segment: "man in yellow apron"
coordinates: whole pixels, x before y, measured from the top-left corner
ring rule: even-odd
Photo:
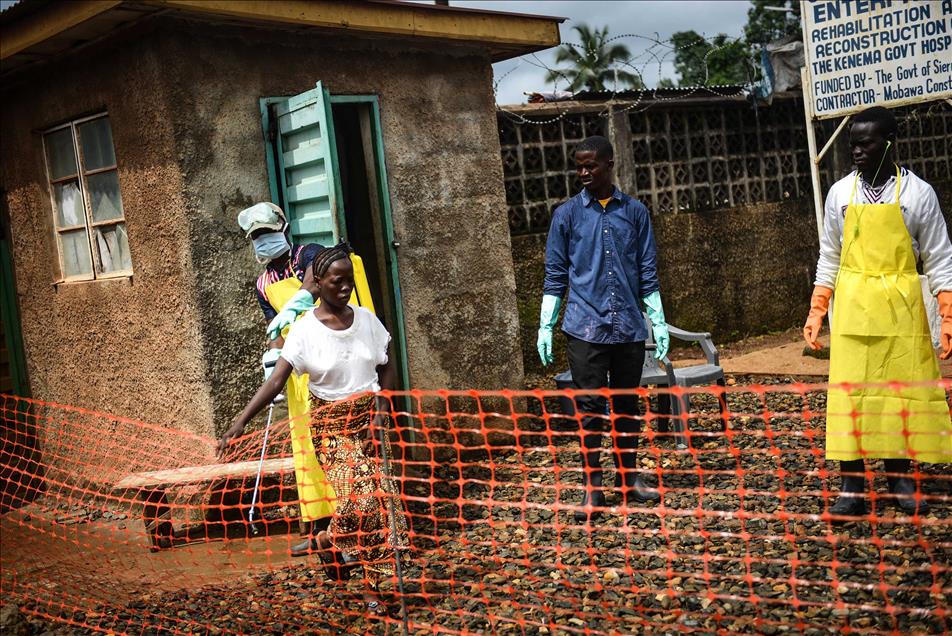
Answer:
[[[302,283],[310,270],[310,264],[323,247],[317,244],[292,245],[288,239],[288,226],[282,210],[272,203],[259,203],[238,213],[238,223],[252,243],[256,259],[267,266],[256,282],[257,298],[266,319],[270,322],[302,287]],[[306,375],[296,376],[292,374],[287,383],[286,389],[292,446],[301,517],[307,527],[307,540],[291,548],[291,556],[303,556],[315,550],[311,537],[328,526],[335,507],[335,494],[318,461],[313,444],[309,421],[309,400],[308,379]],[[262,357],[266,381],[280,356],[282,346],[289,327],[285,326],[278,338],[269,339],[269,348]]]
[[[910,477],[911,462],[952,462],[952,424],[944,390],[934,382],[940,378],[916,266],[919,258],[933,294],[938,296],[942,316],[942,359],[952,356],[952,243],[933,188],[893,160],[897,129],[895,117],[886,108],[873,107],[856,116],[850,130],[850,144],[857,171],[833,185],[827,197],[817,276],[803,338],[816,350],[821,346],[816,341],[833,292],[837,298],[832,317],[829,384],[826,425],[826,459],[841,461],[841,494],[828,512],[840,521],[867,514],[865,459],[883,459],[891,498],[906,515],[923,515],[928,507],[917,482]],[[838,383],[876,385],[836,387]],[[879,385],[888,382],[904,383],[893,387]]]

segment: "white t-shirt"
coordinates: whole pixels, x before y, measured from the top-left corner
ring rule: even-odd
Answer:
[[[352,307],[354,314],[353,324],[345,330],[333,330],[324,325],[311,310],[294,323],[287,336],[281,355],[293,368],[296,375],[309,374],[309,389],[316,396],[324,400],[335,401],[363,392],[380,390],[376,367],[387,363],[390,335],[384,326],[373,313],[363,307]]]

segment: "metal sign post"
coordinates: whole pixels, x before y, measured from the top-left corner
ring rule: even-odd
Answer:
[[[821,241],[823,236],[824,210],[816,148],[817,148],[815,131],[813,126],[812,95],[809,79],[809,70],[805,67],[801,67],[801,79],[803,91],[805,123],[808,146],[810,169],[814,196],[815,214],[818,236]]]
[[[818,236],[823,239],[823,202],[818,165],[845,127],[851,115],[876,105],[891,107],[940,100],[952,100],[952,62],[947,58],[952,36],[946,33],[946,25],[952,17],[952,0],[926,0],[914,3],[854,2],[847,0],[801,0],[801,11],[805,66],[801,70],[805,118]],[[818,153],[813,122],[834,117],[844,117],[832,136]]]
[[[404,635],[409,636],[408,615],[406,603],[402,562],[400,555],[400,550],[403,546],[399,545],[398,534],[398,528],[393,498],[400,495],[400,488],[391,477],[390,460],[387,451],[387,439],[388,431],[386,426],[381,426],[379,432],[379,440],[383,474],[380,480],[386,480],[397,493],[388,493],[381,482],[381,489],[389,502],[388,511],[395,562],[395,570],[400,600],[402,625]],[[372,415],[370,425],[372,429],[377,418]]]

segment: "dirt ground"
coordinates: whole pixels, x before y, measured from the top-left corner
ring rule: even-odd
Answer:
[[[625,505],[615,490],[611,453],[603,454],[610,510],[593,524],[579,523],[573,518],[581,497],[577,439],[572,422],[525,420],[516,447],[433,465],[433,473],[405,481],[405,499],[411,527],[411,548],[402,558],[403,590],[392,580],[384,584],[384,597],[394,614],[383,620],[370,620],[361,601],[361,578],[338,586],[323,578],[317,557],[290,559],[288,548],[298,535],[280,522],[253,536],[239,523],[228,536],[206,528],[171,549],[151,554],[140,523],[132,514],[122,520],[36,506],[6,515],[0,523],[4,543],[1,584],[5,599],[16,599],[24,634],[116,632],[145,634],[298,633],[488,633],[513,634],[789,632],[821,634],[841,631],[935,633],[947,628],[952,587],[952,489],[945,465],[921,465],[923,490],[933,503],[931,512],[920,520],[903,519],[881,495],[875,499],[875,517],[837,527],[822,516],[839,487],[836,465],[821,458],[822,422],[807,416],[824,408],[825,392],[800,393],[784,388],[787,377],[736,376],[728,399],[730,435],[720,434],[716,402],[711,396],[695,398],[694,447],[680,450],[653,425],[638,466],[664,485],[664,505]],[[459,440],[450,435],[445,450],[460,451]],[[875,475],[875,493],[885,493],[884,478]],[[747,390],[753,380],[765,389]],[[429,442],[442,443],[434,430]]]
[[[799,327],[785,331],[752,337],[731,343],[721,344],[715,342],[723,369],[727,375],[772,376],[790,377],[794,381],[821,383],[827,381],[829,370],[829,334],[825,330],[818,339],[825,348],[818,354],[806,355],[806,347]],[[707,363],[698,345],[693,344],[688,346],[675,346],[668,356],[676,368]],[[553,374],[527,377],[527,385],[531,388],[554,389]],[[938,362],[942,378],[952,378],[952,359]]]
[[[412,546],[402,557],[403,590],[392,580],[383,585],[391,617],[370,621],[361,600],[361,580],[334,586],[324,578],[317,557],[289,558],[289,546],[300,541],[291,508],[271,501],[256,536],[245,523],[182,527],[174,548],[152,553],[136,510],[70,499],[55,506],[43,500],[0,517],[3,545],[0,580],[4,598],[17,601],[4,607],[4,634],[143,633],[434,633],[439,632],[521,634],[644,633],[745,631],[819,634],[845,630],[935,633],[948,628],[952,583],[952,482],[944,465],[921,465],[923,491],[933,501],[932,511],[917,522],[902,518],[883,496],[875,500],[875,517],[837,527],[821,516],[839,488],[836,464],[822,459],[822,423],[808,414],[824,410],[825,392],[798,393],[782,387],[789,382],[825,379],[827,360],[805,356],[798,330],[736,342],[719,350],[730,381],[728,436],[720,433],[716,402],[711,395],[693,398],[695,444],[685,451],[653,424],[638,465],[665,486],[664,505],[626,506],[611,486],[615,472],[607,468],[609,513],[593,524],[579,524],[573,516],[581,497],[577,439],[572,422],[525,420],[516,447],[477,457],[432,465],[433,473],[404,482]],[[671,354],[678,366],[693,363],[696,350],[680,349]],[[876,493],[886,492],[882,476],[875,476]],[[429,442],[440,444],[439,431],[432,431]],[[613,465],[607,446],[602,465]],[[460,440],[447,436],[457,452]]]

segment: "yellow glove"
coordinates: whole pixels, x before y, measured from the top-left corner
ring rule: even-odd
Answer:
[[[937,299],[939,306],[939,312],[942,317],[940,339],[942,351],[940,358],[944,360],[949,359],[952,355],[952,291],[942,291],[937,294]]]
[[[814,290],[811,299],[811,308],[805,324],[803,328],[803,336],[808,345],[814,350],[818,350],[822,348],[817,339],[821,329],[823,319],[828,312],[830,299],[834,291],[827,287],[817,285]]]

